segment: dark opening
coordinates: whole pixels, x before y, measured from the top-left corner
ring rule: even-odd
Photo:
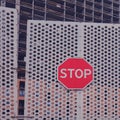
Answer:
[[[19,91],[19,96],[24,96],[25,94],[25,82],[21,81],[20,80]],[[21,102],[21,101],[20,100],[20,102]]]

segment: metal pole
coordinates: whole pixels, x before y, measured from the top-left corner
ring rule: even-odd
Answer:
[[[32,2],[32,21],[34,18],[34,0]]]
[[[45,9],[44,16],[44,20],[46,20],[47,12],[47,0],[45,0]]]
[[[83,120],[83,91],[81,90],[82,91],[77,91],[77,120]],[[82,33],[78,35],[80,35],[79,38],[80,36],[80,40],[78,42],[78,57],[80,58],[84,58],[84,44],[83,31],[84,33],[83,29],[83,25],[82,25],[79,30],[78,33]]]

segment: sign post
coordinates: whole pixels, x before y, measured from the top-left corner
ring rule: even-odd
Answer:
[[[58,66],[58,72],[57,70],[58,77],[58,81],[66,88],[72,90],[76,89],[81,90],[83,89],[93,81],[93,68],[87,61],[82,58],[68,58],[68,59],[63,62],[63,63]],[[77,94],[77,101],[78,99],[77,106],[77,110],[79,114],[78,113],[77,120],[83,119],[82,116],[82,112],[83,96],[83,91],[78,91]]]

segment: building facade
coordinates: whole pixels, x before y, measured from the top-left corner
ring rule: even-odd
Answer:
[[[19,26],[19,46],[18,63],[18,67],[21,68],[18,73],[18,78],[20,78],[20,79],[25,77],[25,70],[24,72],[25,65],[24,58],[26,54],[26,36],[27,24],[27,20],[48,20],[63,21],[86,22],[113,23],[120,23],[120,1],[118,0],[58,0],[60,1],[56,0],[1,0],[0,4],[5,7],[16,8],[18,13],[18,17],[19,23],[18,28]]]
[[[18,100],[19,98],[18,107],[18,115],[22,116],[23,115],[24,116],[26,112],[24,110],[25,100],[24,96],[25,92],[25,74],[29,72],[25,68],[26,64],[25,60],[26,52],[26,44],[27,20],[31,19],[34,20],[44,20],[65,21],[84,22],[115,23],[120,23],[120,12],[119,14],[120,6],[120,1],[118,0],[64,0],[34,0],[1,0],[0,2],[0,6],[8,7],[17,9],[18,17],[17,16],[18,22],[17,27],[19,31],[18,38],[19,36],[18,45],[18,68],[16,69],[18,74],[17,73],[18,83]],[[97,116],[101,116],[102,112],[99,108],[98,110],[100,112],[96,112],[89,109],[95,105],[93,105],[94,103],[93,102],[90,106],[90,95],[92,92],[92,90],[90,94],[89,88],[88,91],[84,91],[83,96],[84,111],[83,115],[84,119],[96,119]],[[113,98],[112,102],[114,103],[113,108],[111,107],[107,104],[107,107],[111,108],[112,111],[117,110],[118,110],[115,101],[119,102],[115,99]],[[119,118],[118,116],[119,116],[117,112],[110,113],[113,115],[113,120]],[[112,83],[113,85],[113,93],[114,93],[119,96],[116,91],[115,86],[117,86],[118,81],[116,84]],[[101,99],[94,96],[94,100],[98,102],[98,103],[101,103],[99,99]],[[107,91],[109,87],[104,87],[106,88],[102,88],[103,91]],[[90,55],[86,57],[84,53],[84,57],[89,60]],[[109,119],[106,117],[110,115],[105,115],[107,116],[99,119]],[[93,33],[91,33],[91,43],[92,39],[96,36],[92,36]],[[91,27],[92,25],[87,30],[92,29]],[[105,96],[106,94],[102,97],[105,97],[104,99],[107,99]],[[96,86],[95,89],[93,86],[93,89],[97,90]],[[111,32],[115,30],[111,28],[112,31],[109,32]],[[97,33],[99,37],[100,37],[99,34],[101,33]],[[88,33],[85,33],[89,35],[89,30]],[[90,47],[92,48],[93,43]],[[99,28],[96,28],[96,32],[97,30]],[[108,50],[105,47],[106,51]],[[92,63],[94,65],[92,60],[91,64]],[[93,117],[94,114],[96,117]],[[116,115],[118,118],[115,118]],[[88,47],[86,45],[86,47],[84,49]],[[115,80],[119,80],[117,79],[115,78]],[[47,83],[43,83],[41,84],[45,84]],[[85,108],[85,104],[87,105]],[[100,104],[97,106],[99,107]],[[84,44],[87,45],[87,43]],[[105,116],[104,113],[103,116]],[[90,58],[93,59],[95,58]],[[89,110],[87,111],[88,108]],[[93,113],[95,112],[96,114]]]

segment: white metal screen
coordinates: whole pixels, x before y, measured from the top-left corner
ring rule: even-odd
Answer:
[[[77,105],[78,104],[77,93],[76,91],[70,91],[65,88],[58,82],[57,77],[57,66],[65,60],[66,58],[71,57],[77,57],[78,55],[78,44],[80,36],[79,35],[80,31],[78,25],[78,23],[68,22],[36,21],[31,21],[28,21],[27,40],[27,46],[26,67],[26,71],[27,69],[26,78],[26,82],[25,109],[25,115],[32,116],[34,116],[34,120],[76,120],[78,115],[81,115],[76,111],[78,110]]]
[[[94,66],[94,80],[92,84],[83,91],[83,105],[82,109],[83,113],[83,120],[119,120],[120,118],[120,25],[118,24],[110,24],[90,23],[83,23],[81,26],[83,31],[82,32],[82,38],[84,46],[83,52],[84,56],[84,58]]]
[[[16,103],[17,97],[17,71],[14,69],[17,68],[17,12],[15,9],[11,9],[3,7],[0,7],[0,120],[12,120],[11,117],[12,116],[16,115],[17,111],[17,107]]]
[[[26,67],[27,71],[26,78],[26,95],[25,102],[26,100],[25,108],[26,106],[25,115],[33,115],[36,119],[48,120],[46,119],[55,120],[76,120],[74,119],[82,120],[120,120],[120,101],[119,97],[120,87],[120,25],[116,24],[112,24],[82,23],[56,22],[33,21],[29,21],[28,24],[27,50],[27,54],[26,61],[27,65]],[[70,91],[66,90],[63,86],[58,83],[56,75],[57,64],[58,65],[68,57],[77,57],[79,56],[84,57],[94,68],[94,79],[93,83],[89,85],[86,89],[82,91],[81,97],[77,95],[77,91]],[[81,115],[80,119],[76,117]],[[81,111],[77,108],[80,107]]]

